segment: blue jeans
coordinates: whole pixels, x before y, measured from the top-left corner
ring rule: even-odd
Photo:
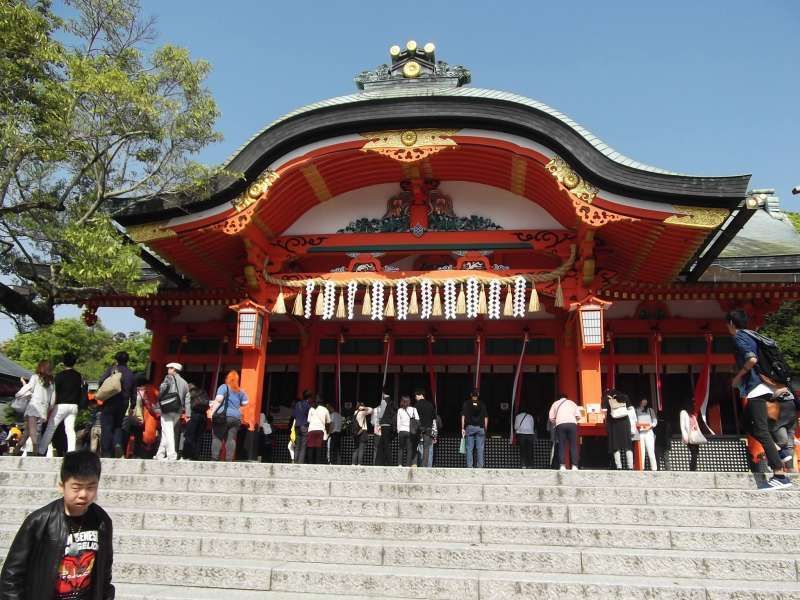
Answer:
[[[485,430],[481,427],[469,425],[466,428],[466,439],[465,443],[466,451],[466,462],[467,468],[473,468],[473,448],[477,449],[477,468],[484,468]]]

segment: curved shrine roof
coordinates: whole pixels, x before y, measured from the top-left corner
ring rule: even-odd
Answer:
[[[391,129],[437,127],[492,130],[499,133],[517,135],[543,145],[565,160],[588,182],[607,191],[646,201],[650,200],[697,206],[733,209],[744,199],[750,175],[704,177],[681,174],[641,163],[618,152],[568,116],[541,102],[510,92],[462,86],[472,78],[468,70],[435,60],[431,43],[422,50],[410,41],[405,50],[392,47],[392,64],[361,73],[355,80],[361,91],[305,105],[270,123],[238,149],[225,165],[231,171],[244,174],[244,180],[221,176],[214,184],[210,194],[202,198],[172,196],[130,202],[117,213],[117,220],[124,225],[140,224],[206,210],[233,198],[275,161],[300,147],[339,136]]]

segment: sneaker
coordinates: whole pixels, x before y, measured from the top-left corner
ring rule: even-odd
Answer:
[[[775,475],[768,480],[766,489],[780,489],[787,488],[792,486],[792,482],[787,476],[783,475]]]
[[[571,468],[572,471],[577,471],[580,469],[576,466],[574,464]]]
[[[561,465],[559,469],[561,471],[567,471],[566,466],[562,465]]]
[[[779,455],[782,462],[787,463],[792,461],[792,453],[789,449],[783,448],[782,447],[779,451]]]

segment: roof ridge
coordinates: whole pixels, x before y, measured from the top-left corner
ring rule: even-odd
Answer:
[[[361,91],[325,99],[299,107],[270,122],[261,128],[234,151],[222,164],[226,167],[254,141],[268,130],[283,122],[303,114],[324,108],[379,99],[434,96],[490,98],[515,103],[541,111],[559,120],[581,136],[598,151],[614,162],[638,170],[661,174],[679,176],[693,176],[688,174],[661,168],[637,161],[617,151],[585,127],[565,114],[540,101],[513,92],[477,87],[452,87],[429,85],[423,87],[409,86],[389,86],[382,89]]]

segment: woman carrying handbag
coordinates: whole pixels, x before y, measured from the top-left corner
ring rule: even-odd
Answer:
[[[28,438],[32,443],[31,455],[35,457],[38,453],[38,444],[41,425],[46,422],[53,397],[54,389],[53,377],[49,360],[43,360],[38,363],[36,371],[26,384],[23,379],[24,386],[16,395],[21,398],[29,397],[24,413],[24,427],[22,436],[17,446],[17,453],[20,454],[24,451]]]
[[[697,471],[698,460],[700,445],[707,443],[707,440],[700,429],[699,423],[694,406],[694,400],[689,398],[680,414],[680,423],[683,442],[687,445],[690,454],[689,471]]]
[[[228,462],[233,461],[236,448],[236,439],[242,418],[241,408],[249,403],[246,393],[240,388],[239,374],[233,369],[226,377],[225,383],[218,387],[216,396],[209,409],[209,414],[212,421],[212,460],[221,460],[222,447],[225,448],[224,460]]]

